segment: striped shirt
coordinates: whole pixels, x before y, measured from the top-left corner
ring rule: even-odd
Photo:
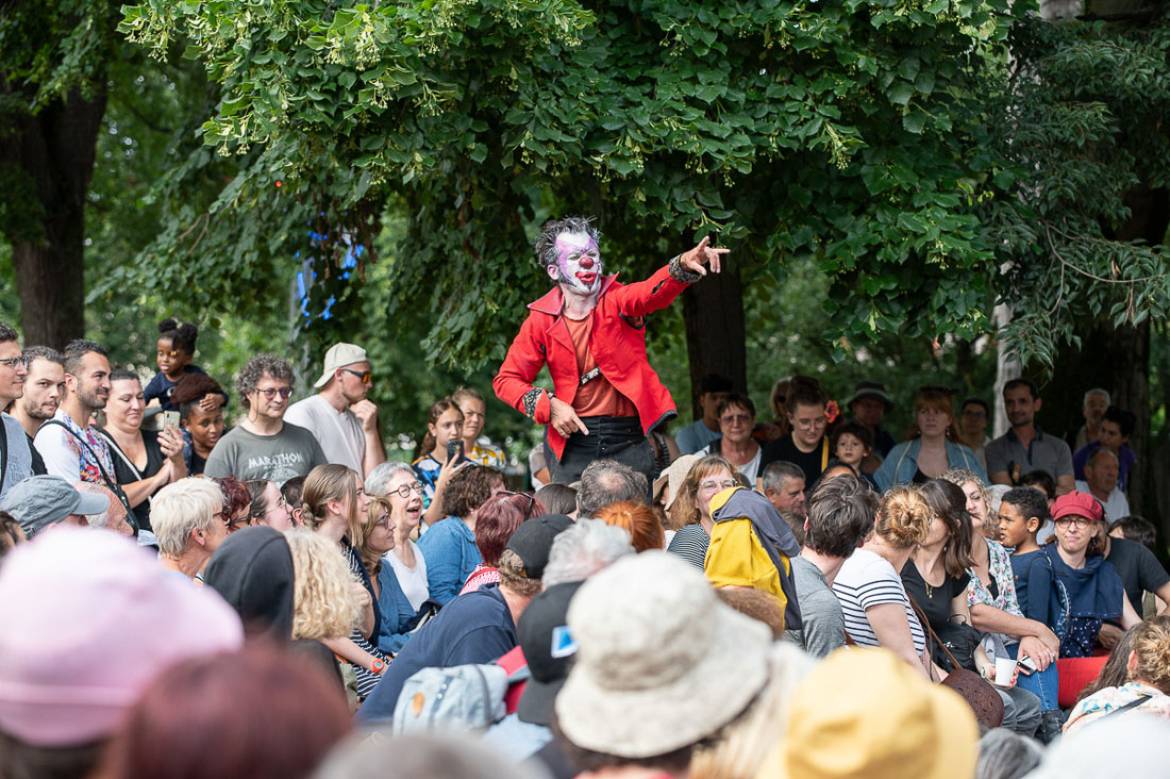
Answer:
[[[677,555],[703,571],[710,539],[708,534],[699,523],[685,526],[677,531],[667,547],[667,551]]]
[[[846,631],[856,644],[864,646],[880,646],[879,641],[865,613],[869,608],[886,603],[897,603],[903,605],[910,628],[916,653],[921,654],[925,647],[925,637],[921,624],[914,613],[899,575],[888,561],[875,553],[864,549],[857,549],[843,564],[833,584],[833,590],[842,606]]]

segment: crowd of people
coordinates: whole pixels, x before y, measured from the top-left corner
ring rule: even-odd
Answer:
[[[517,460],[489,441],[484,394],[465,386],[434,403],[414,462],[388,461],[370,391],[376,370],[362,347],[339,342],[327,351],[312,393],[294,403],[293,369],[277,355],[255,355],[238,373],[230,392],[194,364],[197,330],[173,319],[161,323],[153,378],[115,367],[100,344],[75,340],[62,352],[20,344],[17,332],[0,326],[0,402],[7,403],[0,461],[0,776],[11,777],[590,777],[749,779],[1094,777],[1123,766],[1152,777],[1170,753],[1170,577],[1157,560],[1152,523],[1128,513],[1125,491],[1139,465],[1127,443],[1135,421],[1097,388],[1085,393],[1085,425],[1065,439],[1037,427],[1038,388],[1019,378],[1001,388],[1011,430],[990,440],[988,402],[925,386],[913,394],[914,430],[900,437],[884,427],[896,400],[882,385],[864,381],[839,409],[816,380],[801,375],[775,384],[768,421],[726,378],[707,376],[701,386],[702,417],[667,434],[672,401],[653,375],[635,354],[603,352],[587,332],[606,333],[664,305],[719,262],[705,240],[645,282],[626,286],[600,277],[600,254],[587,220],[543,231],[536,254],[559,287],[535,306],[494,383],[498,395],[548,429],[524,483],[503,469]],[[556,391],[531,386],[539,355],[571,362],[551,366]],[[538,329],[592,300],[565,336]]]

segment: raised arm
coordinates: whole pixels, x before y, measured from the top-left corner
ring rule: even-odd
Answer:
[[[691,284],[699,280],[709,272],[718,274],[721,269],[721,259],[730,249],[708,247],[709,238],[705,236],[698,245],[672,259],[646,280],[619,287],[612,292],[622,313],[632,317],[640,317],[666,307]]]

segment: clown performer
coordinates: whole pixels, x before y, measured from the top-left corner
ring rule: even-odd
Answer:
[[[591,218],[570,217],[545,223],[534,245],[536,260],[556,285],[548,293],[528,306],[529,312],[492,383],[496,396],[546,428],[544,443],[554,482],[570,484],[578,480],[586,466],[598,458],[615,459],[646,475],[649,484],[656,475],[646,435],[678,414],[672,398],[649,363],[645,343],[645,316],[671,304],[687,287],[710,272],[718,274],[725,248],[710,248],[706,236],[692,249],[675,257],[646,280],[626,285],[617,281],[616,275],[604,276],[599,243],[600,235]],[[553,380],[553,392],[532,385],[545,363]]]

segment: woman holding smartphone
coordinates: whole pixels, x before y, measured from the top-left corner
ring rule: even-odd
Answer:
[[[419,481],[423,485],[424,519],[428,527],[448,515],[443,506],[443,497],[451,477],[459,467],[471,463],[464,457],[462,435],[464,417],[457,403],[451,397],[444,397],[433,404],[428,415],[427,431],[420,449],[424,454],[413,462],[412,466]]]
[[[110,396],[105,409],[106,423],[99,431],[109,444],[114,464],[114,477],[125,493],[140,530],[150,531],[150,497],[172,481],[188,476],[183,455],[183,443],[176,419],[173,425],[165,425],[160,432],[142,430],[145,407],[144,392],[138,375],[123,369],[112,371]]]

